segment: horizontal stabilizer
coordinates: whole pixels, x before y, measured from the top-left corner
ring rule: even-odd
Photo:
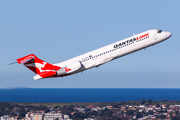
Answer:
[[[29,62],[34,59],[34,55],[32,54],[29,55],[18,59],[17,60],[19,64],[24,64]]]
[[[43,78],[39,75],[35,75],[34,77],[33,75],[34,80],[42,79]]]
[[[41,72],[41,73],[36,75],[35,77],[34,75],[34,80],[38,80],[38,79],[50,77],[57,74],[56,73],[55,71],[44,71],[46,72]]]
[[[14,62],[12,63],[7,64],[9,65],[14,64],[19,62]]]

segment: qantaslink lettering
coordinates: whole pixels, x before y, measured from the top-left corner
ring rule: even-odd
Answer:
[[[149,33],[147,33],[145,34],[140,36],[136,38],[138,40],[145,37],[149,36]]]
[[[118,44],[114,45],[114,48],[116,48],[129,44],[134,42],[135,40],[136,42],[136,38],[134,38],[129,40],[128,40]]]
[[[147,33],[145,34],[140,36],[126,41],[122,42],[118,44],[116,44],[115,43],[114,48],[117,48],[125,45],[130,44],[137,40],[140,40],[141,39],[149,36],[149,33]]]

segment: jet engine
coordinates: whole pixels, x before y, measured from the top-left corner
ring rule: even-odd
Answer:
[[[78,61],[71,63],[67,65],[64,67],[63,67],[60,69],[56,71],[57,76],[60,76],[72,73],[80,69],[82,65],[80,65],[82,64]]]

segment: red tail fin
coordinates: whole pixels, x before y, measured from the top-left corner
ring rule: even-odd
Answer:
[[[59,70],[61,67],[50,64],[38,58],[33,54],[29,54],[31,55],[28,55],[24,57],[17,59],[18,63],[21,64],[25,65],[25,66],[37,74],[43,78],[47,77],[51,77],[49,76],[53,75],[57,73],[55,71]]]

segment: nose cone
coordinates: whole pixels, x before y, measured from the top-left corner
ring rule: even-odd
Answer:
[[[170,32],[166,32],[165,36],[168,38],[170,38],[172,35],[172,33]]]

